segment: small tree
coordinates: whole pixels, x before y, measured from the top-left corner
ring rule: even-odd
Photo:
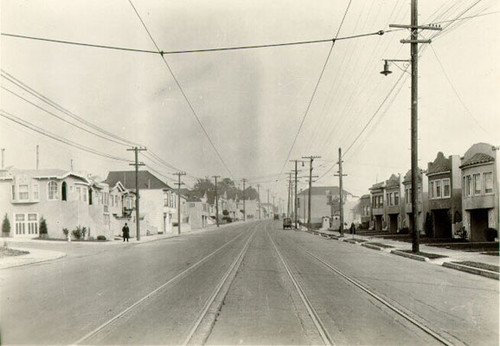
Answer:
[[[10,233],[11,226],[10,225],[10,221],[9,221],[7,213],[6,213],[3,220],[2,225],[2,233]]]
[[[40,235],[44,235],[48,233],[48,229],[47,227],[46,220],[42,217],[41,216],[39,228],[39,233]]]

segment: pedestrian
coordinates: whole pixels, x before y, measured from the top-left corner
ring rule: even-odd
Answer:
[[[122,229],[123,241],[124,243],[125,241],[129,242],[129,228],[126,222]]]
[[[352,222],[350,228],[351,234],[355,234],[355,232],[356,228],[354,222]]]

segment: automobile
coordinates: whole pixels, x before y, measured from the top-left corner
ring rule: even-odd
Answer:
[[[284,218],[283,221],[283,229],[292,229],[292,222],[291,218]]]

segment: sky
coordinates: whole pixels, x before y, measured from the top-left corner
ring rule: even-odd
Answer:
[[[386,77],[380,74],[384,59],[408,59],[410,47],[399,42],[410,37],[408,31],[390,29],[388,24],[410,24],[410,1],[382,0],[293,1],[287,0],[264,1],[132,0],[133,4],[161,51],[169,51],[242,46],[340,38],[386,30],[386,34],[339,40],[332,46],[332,42],[256,49],[164,55],[175,79],[160,55],[78,46],[1,36],[1,110],[41,129],[42,135],[0,115],[0,147],[5,149],[5,167],[36,168],[36,146],[39,145],[39,167],[69,169],[106,177],[108,170],[132,170],[133,153],[126,150],[132,146],[96,136],[95,131],[16,86],[4,76],[11,76],[87,122],[118,137],[148,148],[140,160],[161,179],[173,185],[173,171],[187,171],[185,181],[190,188],[197,178],[218,175],[236,180],[248,179],[247,186],[260,184],[262,199],[266,198],[265,189],[285,200],[287,187],[286,176],[294,166],[289,160],[315,155],[314,174],[318,176],[315,185],[338,185],[337,169],[338,149],[343,148],[344,189],[356,195],[366,194],[371,185],[389,178],[391,174],[405,174],[410,168],[410,79],[405,63],[391,63],[392,74]],[[446,155],[463,155],[472,144],[479,142],[500,146],[500,123],[499,108],[495,101],[500,97],[500,4],[494,0],[438,0],[419,2],[419,24],[439,23],[444,31],[421,31],[421,38],[431,38],[433,43],[421,45],[419,59],[419,166],[425,169],[441,150]],[[156,48],[129,1],[1,0],[1,33],[148,50]],[[112,157],[102,157],[73,147],[48,137],[49,133]],[[303,177],[298,188],[307,187]],[[309,173],[306,162],[301,174]]]

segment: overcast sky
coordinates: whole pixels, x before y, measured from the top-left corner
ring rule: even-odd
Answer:
[[[218,175],[235,179],[248,178],[251,184],[262,183],[261,192],[268,188],[286,198],[285,175],[293,166],[285,160],[311,155],[322,156],[314,162],[315,174],[322,176],[317,185],[337,185],[336,167],[326,173],[337,159],[339,146],[344,152],[345,189],[357,195],[365,194],[373,183],[389,178],[392,173],[405,173],[410,167],[410,77],[403,64],[391,65],[393,73],[386,78],[380,74],[384,59],[409,59],[409,46],[399,43],[409,35],[405,29],[383,35],[336,41],[310,109],[309,103],[331,46],[327,43],[246,50],[166,55],[166,59],[224,163],[219,158],[159,55],[75,46],[1,36],[1,66],[3,70],[66,109],[103,129],[129,141],[143,145],[166,162],[188,172],[187,183],[192,186],[193,178]],[[498,1],[437,0],[419,2],[420,24],[441,23],[444,32],[424,31],[421,38],[433,38],[433,44],[422,46],[419,63],[419,161],[423,169],[438,153],[462,155],[473,143],[482,142],[500,146],[500,121],[498,102],[500,95],[500,6]],[[133,0],[135,6],[161,50],[166,51],[253,45],[343,37],[389,29],[389,24],[408,24],[410,19],[410,0],[261,1]],[[149,50],[156,49],[128,0],[69,1],[1,0],[1,32],[5,33]],[[35,146],[40,145],[40,168],[70,169],[72,159],[74,169],[105,177],[108,171],[131,169],[127,162],[100,157],[74,148],[0,117],[0,147],[5,149],[5,165],[20,168],[35,168]],[[1,109],[48,132],[118,158],[133,159],[133,154],[123,146],[92,135],[58,119],[11,93],[15,93],[73,123],[77,122],[2,78],[1,98]],[[169,177],[174,170],[145,157],[140,157],[149,167]]]

